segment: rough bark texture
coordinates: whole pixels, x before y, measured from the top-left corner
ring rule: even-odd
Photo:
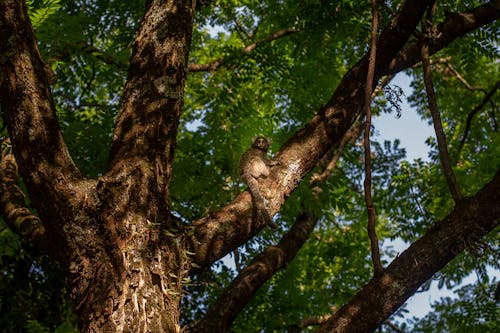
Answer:
[[[225,290],[223,294],[218,298],[217,302],[212,305],[201,320],[193,327],[188,331],[192,333],[199,332],[216,332],[221,333],[230,331],[230,326],[236,317],[242,310],[259,288],[272,277],[275,272],[283,268],[291,262],[299,250],[308,238],[317,222],[316,218],[306,213],[302,213],[297,219],[297,221],[291,229],[276,246],[271,246],[256,257],[247,267],[243,269]]]
[[[79,195],[72,190],[72,184],[80,179],[79,173],[70,156],[64,141],[57,121],[44,67],[38,52],[33,30],[29,24],[24,2],[12,1],[0,1],[0,56],[0,96],[1,106],[11,139],[14,154],[27,187],[30,191],[32,201],[43,220],[52,222],[45,225],[47,236],[51,238],[50,250],[53,255],[58,256],[57,249],[65,243],[62,228],[67,218],[72,216],[71,208],[76,202],[75,197]]]
[[[187,60],[193,21],[193,3],[184,1],[152,1],[143,19],[142,27],[137,36],[132,57],[129,77],[123,97],[123,107],[117,122],[112,149],[110,171],[98,180],[83,179],[71,159],[63,140],[57,121],[44,66],[38,53],[35,39],[23,1],[8,0],[0,2],[0,74],[0,97],[16,159],[32,200],[40,216],[49,246],[45,249],[60,262],[67,275],[67,280],[83,332],[175,332],[179,330],[179,307],[182,279],[188,272],[188,258],[182,247],[182,232],[173,241],[161,231],[165,228],[174,228],[174,221],[169,217],[168,184],[186,72]],[[11,206],[3,205],[6,195],[15,195],[15,188],[7,183],[2,196],[2,213],[5,217]],[[7,220],[15,228],[15,217]]]
[[[437,25],[434,36],[428,41],[429,51],[431,55],[445,47],[459,37],[479,27],[492,22],[500,17],[500,0],[493,0],[463,13],[450,13],[445,20]],[[420,61],[420,43],[416,40],[408,43],[391,62],[389,66],[382,72],[383,75],[394,74],[412,66]]]
[[[0,210],[7,221],[10,221],[11,228],[34,244],[40,247],[45,247],[47,241],[44,227],[39,217],[33,214],[26,206],[24,194],[17,183],[18,173],[18,169],[16,161],[12,154],[2,154],[2,159],[0,165]]]
[[[171,165],[181,108],[193,19],[194,5],[189,1],[152,1],[143,18],[143,22],[135,41],[128,78],[122,99],[122,108],[117,119],[110,156],[110,171],[93,184],[85,203],[88,213],[82,217],[82,230],[75,230],[76,236],[85,230],[96,230],[93,246],[84,246],[84,274],[78,269],[74,278],[80,279],[76,293],[81,301],[77,310],[90,331],[145,332],[179,332],[179,303],[182,292],[182,280],[188,272],[188,257],[183,249],[182,234],[178,234],[175,240],[165,236],[164,229],[176,229],[174,221],[169,216],[168,186],[171,175]],[[86,279],[87,286],[82,287],[81,275],[97,276],[100,283]]]
[[[150,1],[134,45],[130,69],[114,134],[109,169],[104,176],[94,180],[82,177],[70,157],[58,125],[44,66],[38,53],[35,39],[23,1],[0,0],[0,101],[12,142],[15,160],[11,157],[2,160],[2,184],[0,196],[2,215],[12,228],[34,239],[48,239],[39,243],[64,269],[83,332],[178,332],[179,303],[183,277],[189,273],[191,260],[203,267],[222,257],[255,235],[265,225],[252,222],[252,204],[249,192],[243,193],[218,212],[194,222],[187,233],[170,215],[168,186],[182,100],[194,11],[191,0]],[[363,57],[345,76],[330,100],[309,123],[284,144],[276,157],[280,164],[272,167],[270,176],[261,184],[271,212],[276,213],[301,180],[344,135],[361,112],[363,101],[363,83],[366,79],[367,57]],[[409,269],[415,258],[426,258],[431,253],[439,258],[426,260],[430,266],[415,266],[430,276],[462,248],[465,235],[482,236],[488,228],[488,211],[498,206],[498,196],[483,196],[464,201],[457,209],[466,222],[454,233],[446,220],[430,233],[436,233],[456,247],[446,253],[444,245],[436,251],[432,242],[420,242],[416,249],[420,252],[402,267]],[[411,43],[404,47],[430,1],[409,0],[379,37],[374,83],[384,74],[405,68],[420,60]],[[500,17],[499,0],[466,13],[450,17],[437,29],[442,33],[428,44],[432,54],[460,35]],[[15,185],[15,161],[29,191],[30,198],[40,217],[29,216],[33,228],[24,228],[14,211],[27,213]],[[404,270],[396,270],[397,274],[387,277],[409,286],[392,284],[407,297],[419,284],[409,278]],[[401,302],[393,296],[393,289],[386,289],[390,303],[381,307],[378,316],[385,316]],[[471,214],[485,217],[482,225],[473,219]],[[374,288],[375,303],[384,299]],[[248,277],[255,289],[259,282]],[[443,228],[450,231],[442,237]],[[373,325],[379,319],[370,317]]]
[[[270,176],[262,182],[263,188],[263,194],[268,200],[268,207],[271,213],[276,213],[301,180],[318,162],[328,149],[341,139],[361,112],[363,104],[363,84],[366,80],[366,74],[369,56],[365,56],[346,74],[330,100],[309,123],[286,142],[282,146],[275,158],[279,165],[272,167]],[[198,220],[193,223],[196,228],[192,246],[196,255],[193,259],[198,265],[203,266],[211,263],[227,254],[234,248],[245,242],[263,227],[262,223],[251,223],[251,206],[250,195],[245,192],[221,210],[208,217]],[[382,71],[386,69],[390,61],[405,44],[417,25],[430,1],[413,1],[406,2],[389,26],[381,34],[378,42],[377,57],[378,61],[375,70],[374,85],[380,77]]]
[[[317,163],[327,150],[342,138],[362,108],[362,84],[365,80],[367,65],[367,56],[354,66],[344,77],[330,100],[310,122],[287,141],[276,155],[275,160],[281,163],[271,169],[271,175],[262,183],[267,190],[264,195],[268,200],[272,213],[277,212],[288,196],[301,180]],[[200,266],[212,263],[245,242],[263,228],[264,224],[251,224],[251,196],[245,191],[219,211],[201,219],[194,221],[195,231],[191,247],[196,254],[193,260]],[[394,19],[380,35],[376,59],[381,59],[376,65],[374,84],[384,75],[396,73],[413,65],[420,61],[420,49],[418,43],[412,42],[405,44],[418,23],[430,1],[415,1],[406,2]],[[477,28],[492,22],[500,17],[500,0],[495,0],[465,13],[447,17],[445,21],[437,26],[437,37],[428,41],[431,54],[435,53],[457,38]]]
[[[317,332],[372,332],[411,296],[415,293],[419,286],[430,278],[459,253],[468,248],[473,248],[481,238],[500,224],[500,170],[489,183],[473,197],[463,199],[451,213],[395,259],[383,272],[379,278],[374,278],[346,305],[341,308],[326,324],[321,326]]]

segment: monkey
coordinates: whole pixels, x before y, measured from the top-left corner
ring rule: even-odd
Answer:
[[[250,148],[244,152],[239,161],[239,170],[240,178],[247,184],[251,194],[253,203],[253,216],[254,222],[260,215],[271,229],[276,229],[277,225],[274,223],[265,206],[265,201],[261,194],[258,183],[258,178],[266,178],[270,172],[269,167],[278,164],[269,160],[267,155],[267,151],[269,147],[269,142],[267,138],[260,136],[255,138]]]

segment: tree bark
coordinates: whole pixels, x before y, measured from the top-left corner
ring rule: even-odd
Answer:
[[[170,216],[168,187],[171,175],[171,164],[181,109],[194,10],[192,2],[177,0],[167,1],[151,0],[134,45],[130,69],[114,133],[108,173],[96,180],[83,178],[71,159],[57,121],[44,66],[37,49],[35,37],[28,18],[24,2],[17,0],[1,0],[0,5],[0,101],[19,168],[42,224],[35,218],[30,219],[36,227],[25,232],[51,241],[39,242],[61,265],[67,277],[68,286],[76,307],[82,332],[177,332],[182,280],[190,271],[190,260],[201,266],[209,265],[251,238],[264,226],[252,222],[250,193],[244,192],[220,211],[194,222],[187,231]],[[282,163],[273,167],[270,176],[263,183],[263,194],[268,198],[272,212],[277,212],[288,196],[331,146],[340,140],[361,112],[367,61],[366,56],[348,72],[330,100],[307,125],[286,142],[275,158]],[[418,23],[429,1],[410,0],[404,3],[394,20],[380,35],[374,83],[385,73],[409,66],[419,58],[404,58],[405,44]],[[432,54],[455,38],[499,16],[498,0],[484,10],[446,20],[456,24],[443,26],[443,37],[433,43],[429,42]],[[22,206],[11,176],[2,188],[1,207],[4,216],[11,202]],[[396,63],[389,63],[400,52]]]
[[[271,169],[271,175],[262,183],[264,195],[268,200],[270,208],[273,214],[279,210],[281,206],[303,177],[315,166],[328,149],[340,140],[362,110],[362,87],[360,83],[365,81],[367,65],[367,55],[346,74],[328,102],[309,123],[283,144],[275,159],[281,163]],[[199,266],[204,266],[212,263],[247,241],[263,228],[264,224],[252,223],[251,214],[251,199],[249,193],[243,192],[219,211],[193,222],[195,233],[191,240],[191,251],[196,253],[192,260]],[[420,61],[420,49],[418,43],[408,41],[430,1],[419,1],[413,0],[405,3],[392,21],[380,35],[376,58],[381,60],[376,64],[374,85],[382,75],[393,74],[410,67]],[[466,12],[447,17],[437,28],[437,37],[428,41],[431,55],[440,50],[457,38],[475,29],[492,22],[500,17],[500,0],[495,0]]]
[[[366,73],[368,65],[368,55],[366,55],[346,74],[329,101],[308,124],[287,141],[283,145],[274,159],[281,163],[271,168],[271,174],[261,183],[263,195],[268,199],[268,207],[272,214],[277,212],[290,194],[295,189],[302,179],[318,162],[331,146],[340,141],[361,112],[363,104],[363,84],[366,80]],[[251,197],[246,191],[218,212],[194,222],[195,231],[192,241],[192,252],[197,253],[193,259],[198,266],[205,266],[224,256],[235,248],[244,243],[265,226],[259,221],[251,221]],[[380,35],[376,58],[380,60],[376,64],[374,80],[375,86],[381,74],[405,44],[421,18],[430,1],[409,0],[404,4],[394,19]]]
[[[38,225],[36,217],[29,219],[36,228],[26,231],[32,236],[39,234],[49,240],[45,249],[60,263],[65,273],[82,332],[179,332],[179,303],[182,293],[182,282],[188,271],[189,258],[184,249],[183,234],[169,214],[168,186],[186,73],[187,61],[193,22],[193,3],[184,1],[152,1],[145,15],[134,47],[129,75],[114,135],[109,172],[97,180],[83,178],[69,156],[57,121],[44,66],[39,54],[24,2],[12,0],[0,1],[0,101],[21,173],[43,225]],[[12,177],[14,164],[5,159],[3,180],[9,180],[2,188],[2,215],[11,211],[14,203],[21,206]],[[177,231],[175,239],[167,237],[166,229]],[[9,220],[16,229],[15,216]],[[18,223],[18,231],[24,224]]]
[[[475,195],[459,202],[451,213],[395,259],[383,272],[380,277],[375,277],[347,304],[337,311],[329,321],[318,329],[317,333],[328,332],[372,332],[410,297],[416,292],[420,285],[429,279],[462,251],[468,248],[474,249],[480,239],[500,224],[500,169],[492,180]]]
[[[306,241],[313,230],[317,222],[317,218],[305,212],[304,212],[297,217],[296,222],[290,230],[276,246],[271,246],[261,253],[246,267],[237,276],[224,291],[214,304],[209,308],[204,317],[188,330],[192,333],[200,332],[219,332],[217,333],[229,332],[231,324],[261,286],[272,277],[274,273],[288,265],[295,257],[297,253]]]

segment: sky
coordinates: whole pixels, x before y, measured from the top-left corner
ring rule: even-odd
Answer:
[[[396,85],[403,89],[405,95],[402,99],[402,112],[399,118],[393,113],[388,114],[384,112],[381,116],[372,118],[372,123],[375,130],[373,139],[382,143],[386,140],[393,141],[396,139],[400,139],[400,147],[406,149],[406,160],[411,161],[418,158],[428,162],[429,147],[425,143],[427,138],[435,136],[433,127],[426,120],[422,120],[415,110],[411,107],[407,101],[407,97],[411,95],[412,89],[410,86],[411,78],[403,73],[398,73],[391,82],[391,85]],[[432,309],[431,305],[442,297],[454,297],[453,291],[445,288],[439,289],[435,280],[428,291],[414,294],[405,304],[406,308],[409,312],[404,318],[410,318],[415,317],[419,318],[423,317]],[[401,239],[389,242],[385,242],[383,246],[392,246],[395,251],[401,253],[411,244],[405,244]],[[477,279],[476,274],[471,274],[458,286],[454,288],[455,290],[466,284],[474,283]],[[491,278],[496,277],[496,281],[500,280],[500,270],[489,269],[488,273]],[[215,27],[209,27],[210,33],[214,35],[223,29]],[[234,263],[232,258],[227,257],[228,263]]]
[[[409,84],[411,79],[405,73],[400,73],[391,81],[391,85],[396,85],[402,88],[406,95],[403,99],[401,117],[397,118],[394,114],[383,114],[379,117],[373,118],[372,122],[376,133],[374,139],[380,142],[387,140],[392,141],[397,138],[400,140],[400,147],[406,149],[407,155],[406,159],[411,162],[415,159],[420,158],[427,162],[428,158],[429,147],[424,143],[428,137],[435,137],[434,131],[433,127],[421,119],[417,113],[406,101],[407,97],[411,95],[412,89]],[[410,298],[406,303],[409,313],[405,318],[419,317],[420,318],[426,315],[431,309],[431,304],[437,301],[442,297],[453,297],[454,293],[447,289],[438,289],[436,281],[431,284],[429,291],[417,293]],[[400,240],[384,243],[384,246],[391,245],[395,251],[401,253],[411,244],[406,244]],[[462,284],[453,289],[457,289],[466,284],[474,283],[477,279],[476,274],[470,274],[462,283]],[[496,277],[497,281],[500,280],[500,270],[489,269],[488,274],[491,278]]]
[[[372,122],[376,132],[375,139],[381,142],[388,140],[392,141],[397,138],[400,139],[400,146],[405,148],[407,153],[407,160],[411,161],[417,158],[421,158],[428,161],[428,155],[429,147],[425,144],[425,140],[429,137],[434,136],[434,132],[433,128],[420,118],[420,117],[410,106],[406,101],[407,97],[411,94],[410,79],[406,74],[400,73],[391,81],[391,85],[396,85],[403,89],[405,96],[403,99],[401,117],[397,118],[394,112],[390,114],[385,113],[378,117],[374,117]]]

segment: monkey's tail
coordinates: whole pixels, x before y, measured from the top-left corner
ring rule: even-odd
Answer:
[[[252,177],[247,177],[250,179],[245,179],[250,191],[254,204],[254,208],[253,212],[254,218],[257,218],[260,214],[264,221],[269,227],[273,229],[277,229],[278,227],[273,221],[266,208],[264,199],[260,193],[260,191],[257,180]]]

